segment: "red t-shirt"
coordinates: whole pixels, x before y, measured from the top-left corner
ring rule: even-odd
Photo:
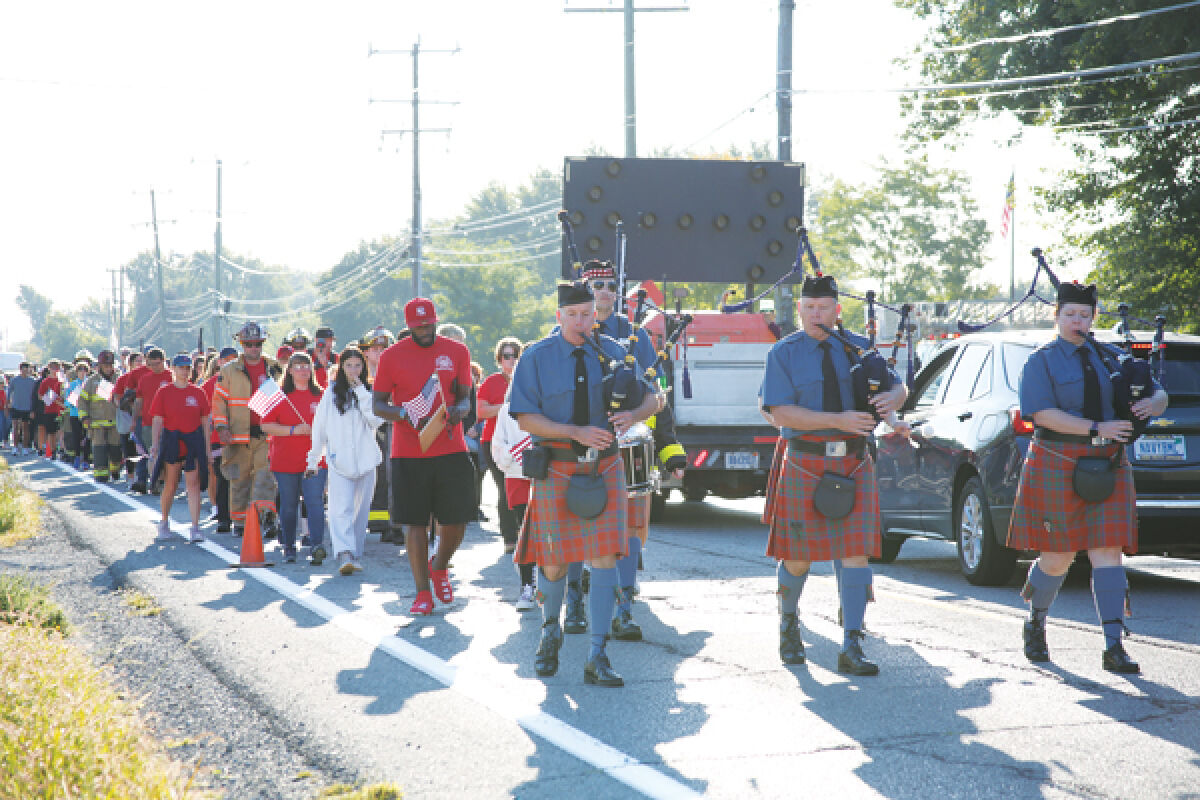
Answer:
[[[477,400],[495,405],[502,405],[508,390],[510,382],[501,371],[486,378],[480,386],[477,393]],[[480,439],[484,443],[492,441],[498,417],[494,416],[485,420]]]
[[[132,389],[136,392],[138,382],[143,375],[150,370],[144,363],[131,371],[124,374],[119,378],[117,383],[114,388],[114,398],[119,399],[123,394],[126,389]]]
[[[305,472],[307,456],[312,444],[311,435],[307,435],[269,436],[269,461],[271,470],[275,472],[300,473]],[[288,426],[304,423],[311,426],[321,397],[305,389],[287,393],[288,401],[281,402],[263,418],[262,423],[273,423]],[[326,464],[322,459],[320,467],[325,468]]]
[[[61,383],[55,374],[51,373],[47,377],[42,379],[37,390],[39,396],[44,396],[47,392],[52,390],[55,394],[54,403],[44,406],[44,414],[47,416],[55,416],[61,413],[64,409],[62,394],[63,388]]]
[[[190,384],[183,388],[177,387],[172,382],[156,388],[149,409],[149,418],[163,417],[163,429],[185,433],[190,433],[200,428],[203,421],[210,413],[209,402],[200,388]]]
[[[144,425],[151,425],[153,420],[151,409],[155,397],[160,388],[173,382],[173,376],[171,371],[165,369],[161,372],[155,373],[147,367],[146,372],[139,378],[136,387],[136,394],[142,401],[142,416]]]
[[[257,390],[265,380],[267,375],[266,362],[261,359],[254,365],[247,364],[243,361],[246,370],[251,380],[252,391]],[[261,419],[257,413],[251,411],[251,424],[256,425],[261,424]]]
[[[213,399],[215,392],[215,388],[219,378],[219,374],[214,374],[214,375],[205,380],[200,387],[205,394],[209,402],[211,408]]]
[[[397,406],[416,397],[435,370],[441,383],[441,392],[447,406],[455,403],[455,385],[470,389],[472,382],[468,347],[456,341],[438,335],[431,347],[422,347],[410,338],[403,339],[387,348],[381,355],[373,385],[374,391],[390,392],[392,404]],[[461,424],[449,428],[449,434],[439,434],[427,450],[422,454],[417,431],[407,419],[393,424],[391,458],[423,458],[467,451]],[[442,401],[436,398],[433,405],[435,410]]]

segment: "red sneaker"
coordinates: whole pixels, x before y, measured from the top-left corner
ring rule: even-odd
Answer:
[[[451,584],[448,575],[448,569],[444,570],[438,570],[433,568],[433,558],[431,557],[429,563],[429,573],[434,592],[440,601],[444,604],[448,604],[452,603],[454,598]]]
[[[417,615],[427,616],[431,614],[433,610],[433,599],[432,594],[428,591],[420,591],[410,609],[410,614]]]

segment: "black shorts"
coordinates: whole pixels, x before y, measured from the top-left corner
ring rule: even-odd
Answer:
[[[14,409],[9,410],[12,421],[26,421],[30,420],[31,411],[25,411]]]
[[[392,525],[428,526],[431,516],[439,523],[446,525],[460,525],[476,521],[478,506],[475,494],[475,470],[468,454],[463,452],[427,458],[392,458],[391,488],[395,513]]]
[[[59,430],[59,415],[40,415],[38,421],[38,425],[44,427],[47,434],[56,434]]]

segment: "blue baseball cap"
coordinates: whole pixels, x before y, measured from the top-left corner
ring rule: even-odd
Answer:
[[[221,349],[219,353],[219,358],[222,359],[226,358],[230,356],[237,356],[238,352],[235,348],[230,346],[226,346]]]
[[[171,363],[172,367],[189,367],[193,364],[191,356],[186,353],[180,353],[173,357]]]

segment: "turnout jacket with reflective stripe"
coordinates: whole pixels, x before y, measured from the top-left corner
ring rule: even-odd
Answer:
[[[230,429],[234,445],[248,443],[250,438],[251,414],[247,404],[254,391],[253,384],[242,355],[221,368],[214,390],[212,402],[212,421],[214,430],[224,426]],[[266,356],[262,356],[269,376],[278,365],[277,361]]]
[[[80,417],[94,425],[102,427],[107,427],[115,425],[117,413],[117,407],[112,401],[106,400],[97,393],[99,383],[105,379],[98,371],[88,377],[81,388],[78,406]],[[115,384],[119,376],[115,372],[109,382]]]

